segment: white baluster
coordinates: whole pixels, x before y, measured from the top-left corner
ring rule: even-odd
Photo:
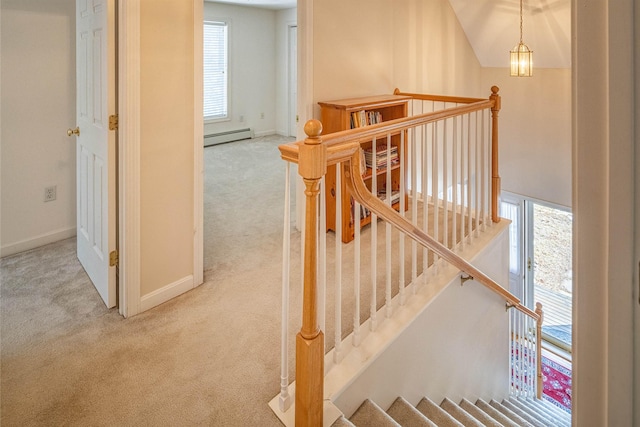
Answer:
[[[401,132],[400,137],[400,145],[402,148],[402,156],[399,152],[400,168],[400,215],[405,218],[405,213],[406,205],[405,201],[406,195],[406,168],[404,151],[406,147],[406,142],[405,138],[406,132]],[[404,268],[399,268],[399,295],[400,305],[404,305],[406,296],[405,293],[405,272]],[[404,264],[405,254],[405,250],[404,246],[405,242],[405,233],[399,233],[399,259],[402,266]]]
[[[288,363],[289,309],[290,273],[290,235],[291,231],[290,216],[290,162],[286,162],[285,175],[285,190],[284,213],[283,240],[282,280],[281,345],[281,374],[279,404],[280,409],[283,413],[288,410],[292,403],[288,385],[289,381],[288,373],[289,369]]]
[[[425,233],[429,233],[429,192],[427,188],[428,182],[427,176],[428,170],[427,166],[428,156],[427,125],[422,125],[419,129],[422,136],[420,139],[420,144],[422,155],[422,160],[420,163],[420,175],[422,179],[422,228]],[[411,279],[415,289],[418,285],[418,244],[412,239],[411,246],[412,253],[411,268]],[[426,248],[422,248],[422,274],[426,280],[426,272],[429,265],[429,250]],[[415,207],[414,205],[411,217],[415,218],[414,223],[418,227],[418,202],[416,193]],[[416,159],[416,164],[418,163],[418,159]]]
[[[392,256],[391,252],[392,236],[392,229],[390,223],[386,222],[386,240],[385,244],[386,248],[386,270],[385,293],[385,314],[388,319],[392,314],[392,307],[391,303],[392,295]],[[385,195],[388,206],[392,208],[393,204],[392,202],[393,196],[392,175],[391,171],[392,167],[391,160],[391,134],[387,134],[386,157],[386,188]],[[404,266],[403,263],[400,263],[399,268],[403,270]],[[372,308],[375,310],[376,308],[375,302]]]
[[[422,165],[421,167],[422,171],[421,175],[422,179],[422,183],[421,187],[422,191],[423,213],[423,231],[428,234],[428,214],[429,210],[428,195],[428,164],[429,142],[429,125],[424,125],[420,127],[423,134],[422,153]],[[422,249],[423,255],[423,266],[422,273],[426,283],[427,278],[426,274],[428,267],[428,259],[429,251],[426,247]]]
[[[472,187],[471,183],[472,179],[472,151],[471,116],[469,113],[467,116],[467,163],[467,172],[466,195],[466,202],[467,208],[466,210],[468,241],[471,244],[473,236],[472,229]]]
[[[458,179],[458,118],[456,115],[453,120],[452,168],[452,181],[451,185],[452,191],[452,234],[451,249],[455,251],[457,247],[457,222],[458,200],[458,193],[457,189],[459,180]]]
[[[377,325],[376,300],[377,300],[377,216],[371,211],[371,225],[370,229],[371,233],[371,260],[370,264],[371,272],[371,288],[370,311],[370,329],[375,332]],[[372,142],[372,166],[371,189],[372,194],[377,197],[378,193],[377,182],[378,177],[377,158],[377,141],[375,138]]]
[[[433,238],[437,241],[439,241],[439,171],[439,152],[438,148],[439,144],[438,129],[438,123],[434,123],[433,128],[433,142],[432,165],[432,188],[433,212]],[[434,275],[437,271],[437,265],[438,257],[434,252],[433,257],[433,269]]]
[[[522,314],[518,311],[518,316],[519,320],[520,328],[519,338],[521,351],[522,351],[520,359],[521,384],[521,392],[524,392],[526,384],[526,359],[527,355],[526,353],[527,349],[524,340],[524,320]]]
[[[486,197],[488,181],[486,175],[487,171],[486,162],[486,124],[485,111],[487,110],[482,110],[482,127],[481,150],[481,175],[482,179],[481,190],[481,207],[480,214],[482,222],[482,231],[486,231]]]
[[[353,346],[358,347],[360,343],[360,287],[361,283],[360,260],[361,254],[360,223],[359,219],[360,205],[356,200],[353,200],[353,205],[354,209],[353,214],[354,228],[355,226],[354,237],[354,305],[355,303],[353,319]]]
[[[516,394],[516,371],[515,356],[516,352],[515,339],[515,320],[513,310],[509,310],[509,340],[510,356],[509,360],[510,372],[510,382],[511,394],[514,395]]]
[[[443,184],[443,244],[448,248],[449,237],[448,222],[449,209],[448,186],[448,154],[447,121],[445,118],[444,122],[443,139],[443,154],[442,152],[443,160],[443,174],[442,178]]]
[[[481,151],[481,144],[480,142],[482,138],[481,129],[482,126],[478,119],[478,111],[475,112],[476,118],[476,138],[475,145],[476,149],[475,160],[475,183],[476,185],[474,211],[475,221],[475,236],[478,237],[480,228],[480,200],[482,177],[482,173],[480,160],[482,156]]]
[[[324,176],[320,181],[319,206],[319,219],[318,224],[319,228],[318,237],[318,256],[317,260],[318,284],[317,304],[318,310],[318,325],[323,332],[326,331],[326,304],[327,264],[326,257],[327,253],[326,246],[326,186],[326,181]]]
[[[418,213],[418,203],[417,180],[417,147],[420,142],[423,146],[424,136],[421,128],[414,128],[415,136],[414,140],[412,141],[411,152],[411,189],[412,199],[411,214],[412,224],[417,227],[418,223],[417,219]],[[417,253],[418,249],[417,244],[412,238],[411,251],[411,281],[414,294],[417,289]]]
[[[466,151],[468,134],[465,134],[465,116],[461,116],[460,156],[461,157],[460,162],[460,245],[463,250],[466,244],[465,228],[466,222],[465,216],[466,212],[466,199],[467,177],[466,159],[467,149]]]
[[[342,359],[342,328],[341,324],[342,316],[342,244],[341,240],[342,232],[342,202],[341,204],[342,196],[341,171],[342,166],[339,162],[335,168],[336,173],[335,184],[336,185],[335,192],[336,207],[335,212],[335,304],[335,312],[334,351],[334,363],[340,363]]]

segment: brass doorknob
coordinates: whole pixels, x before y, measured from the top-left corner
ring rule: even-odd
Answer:
[[[76,129],[70,129],[70,127],[67,131],[67,135],[70,136],[74,135],[78,136],[80,135],[80,131],[79,127],[74,128]]]

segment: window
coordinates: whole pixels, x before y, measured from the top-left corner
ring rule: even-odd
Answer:
[[[204,116],[205,120],[219,119],[227,118],[228,114],[228,80],[227,76],[228,60],[228,34],[226,22],[214,22],[208,21],[204,23],[204,40],[203,44],[204,50]]]

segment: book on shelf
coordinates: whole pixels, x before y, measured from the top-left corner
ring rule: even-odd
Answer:
[[[400,202],[400,190],[393,190],[391,194],[391,206]],[[370,216],[371,214],[370,210],[364,206],[360,204],[360,221]],[[378,191],[377,197],[382,201],[388,204],[387,194],[385,190]],[[351,218],[353,219],[353,213],[354,205],[353,197],[351,200],[352,214]]]
[[[392,190],[391,195],[391,205],[393,205],[399,202],[400,200],[400,191],[398,190]],[[380,192],[379,190],[377,195],[379,199],[388,204],[388,198],[387,191],[385,190],[381,190]]]
[[[373,154],[372,149],[368,149],[364,150],[364,155],[366,167],[374,169],[373,165],[375,164],[375,169],[377,170],[386,168],[388,160],[392,166],[399,163],[399,159],[398,150],[397,146],[392,146],[388,152],[386,145],[377,145],[375,159]]]
[[[350,125],[352,129],[362,127],[369,125],[380,123],[383,121],[381,112],[377,111],[370,111],[362,110],[360,111],[355,111],[351,113],[351,121]]]

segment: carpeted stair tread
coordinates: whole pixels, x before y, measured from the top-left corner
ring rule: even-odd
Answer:
[[[458,421],[466,427],[484,427],[481,423],[465,410],[446,397],[441,403],[440,406],[443,409]]]
[[[571,424],[571,414],[562,409],[558,407],[552,403],[544,399],[534,399],[533,404],[543,408],[551,414],[556,417],[570,424]]]
[[[371,400],[367,399],[363,403],[349,419],[351,423],[358,427],[366,427],[370,426],[383,427],[402,427],[383,411],[380,407]]]
[[[493,407],[506,416],[521,427],[534,427],[533,425],[509,409],[500,403],[494,400],[489,401],[489,405]]]
[[[501,412],[496,409],[483,400],[482,399],[478,399],[475,404],[478,408],[485,412],[505,427],[519,427],[519,425],[506,416]]]
[[[466,399],[462,399],[459,406],[480,422],[486,427],[505,427],[493,418],[488,414],[476,406]]]
[[[513,403],[506,399],[505,399],[500,403],[517,415],[531,424],[535,427],[549,427],[549,423],[545,423],[536,419],[539,417],[533,416],[527,411],[522,409]]]
[[[448,413],[426,397],[420,401],[416,407],[418,410],[439,427],[465,427]]]
[[[431,421],[402,397],[398,397],[387,411],[387,414],[391,416],[397,423],[404,427],[439,427]]]
[[[347,419],[343,416],[340,416],[332,425],[331,427],[355,427],[353,423],[352,423]]]
[[[527,413],[531,416],[540,421],[546,426],[558,426],[562,425],[561,423],[546,411],[539,407],[534,405],[532,400],[525,401],[512,397],[509,398],[509,403],[515,406],[521,410]]]

